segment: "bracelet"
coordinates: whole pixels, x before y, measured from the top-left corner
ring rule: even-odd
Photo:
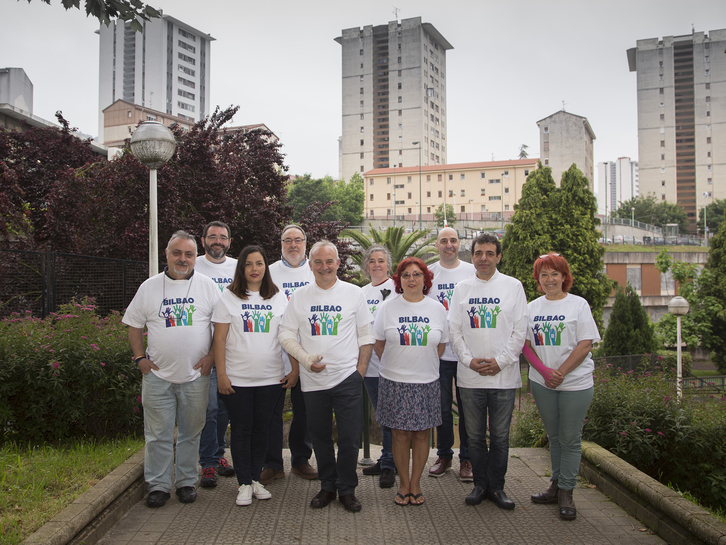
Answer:
[[[134,360],[135,365],[139,366],[138,365],[141,360],[146,358],[146,356],[144,355],[141,356],[135,357]]]

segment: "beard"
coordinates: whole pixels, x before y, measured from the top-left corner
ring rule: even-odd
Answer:
[[[205,253],[209,255],[212,258],[216,260],[220,259],[226,255],[227,249],[224,245],[218,244],[209,245],[205,244],[204,247]]]

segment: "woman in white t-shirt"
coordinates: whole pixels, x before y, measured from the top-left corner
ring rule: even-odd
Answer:
[[[272,281],[265,252],[259,246],[246,246],[240,254],[233,282],[224,290],[212,317],[214,325],[214,354],[219,393],[229,415],[231,427],[230,448],[239,486],[236,505],[250,505],[253,495],[259,500],[272,498],[270,494],[259,481],[267,445],[267,436],[275,406],[285,391],[282,386],[293,387],[299,375],[296,362],[290,375],[285,376],[281,347],[277,338],[279,323],[287,305],[287,299]]]
[[[529,303],[529,320],[526,344],[533,349],[546,367],[553,370],[547,378],[530,365],[529,376],[533,394],[549,439],[552,470],[551,485],[545,492],[531,496],[533,503],[558,503],[560,517],[564,520],[576,519],[576,509],[571,497],[577,481],[581,455],[581,437],[585,418],[593,397],[593,362],[591,352],[592,344],[601,338],[586,299],[567,293],[574,282],[566,259],[556,252],[540,256],[535,262],[533,275],[543,296]]]
[[[420,479],[429,454],[430,429],[441,424],[441,408],[439,378],[439,361],[449,337],[446,310],[435,300],[426,296],[432,285],[433,274],[419,258],[408,257],[400,263],[393,278],[396,292],[402,296],[384,303],[377,313],[374,324],[375,350],[381,360],[378,399],[377,421],[383,426],[391,428],[393,439],[392,452],[401,482],[394,501],[399,505],[422,505],[424,500],[420,484]],[[409,476],[409,462],[411,458],[412,462]]]

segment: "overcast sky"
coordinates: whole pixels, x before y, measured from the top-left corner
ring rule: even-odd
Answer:
[[[452,163],[514,159],[522,143],[528,145],[531,158],[539,155],[537,121],[561,109],[587,117],[597,137],[594,149],[596,163],[626,156],[637,159],[636,75],[628,70],[626,50],[636,45],[636,40],[682,34],[726,28],[726,0],[453,0],[374,0],[352,3],[335,0],[294,1],[200,0],[151,0],[150,4],[212,36],[210,101],[213,106],[241,105],[233,125],[265,123],[281,140],[291,174],[338,175],[337,139],[341,132],[341,46],[333,41],[345,28],[384,24],[395,19],[394,6],[399,8],[399,19],[417,17],[434,25],[455,48],[447,52],[448,162]],[[50,7],[39,0],[0,0],[0,67],[22,67],[34,85],[34,114],[55,122],[54,111],[61,110],[72,125],[89,134],[97,133],[99,42],[95,32],[100,24],[77,9],[65,11],[57,0]]]

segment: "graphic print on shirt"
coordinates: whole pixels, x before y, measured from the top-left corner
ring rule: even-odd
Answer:
[[[497,328],[497,316],[501,313],[500,298],[484,298],[469,298],[468,304],[472,306],[466,311],[469,318],[469,324],[471,329],[488,328]]]
[[[186,298],[164,299],[161,306],[165,308],[159,315],[165,319],[165,324],[167,328],[174,327],[193,326],[193,315],[196,310],[193,304],[195,298]]]
[[[449,310],[452,297],[455,285],[454,283],[445,283],[443,284],[438,284],[437,287],[438,293],[436,297],[442,304],[447,311]]]
[[[282,282],[282,288],[287,299],[289,300],[291,296],[296,290],[305,286],[309,284],[309,282]]]
[[[271,321],[274,317],[272,310],[272,305],[246,304],[241,304],[241,308],[244,312],[239,315],[243,318],[243,332],[265,333],[269,333]]]
[[[342,306],[330,305],[317,305],[310,307],[311,316],[307,317],[311,328],[311,336],[317,336],[322,335],[337,336],[338,332],[338,325],[342,319]]]
[[[418,346],[423,347],[427,346],[428,334],[431,330],[429,324],[429,318],[417,316],[401,316],[398,320],[401,325],[397,329],[401,346]]]
[[[218,277],[211,277],[211,278],[215,283],[221,292],[223,292],[226,286],[232,283],[233,282],[233,278]]]
[[[566,328],[564,323],[565,315],[550,315],[548,316],[534,316],[535,325],[532,329],[536,346],[561,346],[562,338],[562,333]],[[558,322],[556,324],[552,322]]]

